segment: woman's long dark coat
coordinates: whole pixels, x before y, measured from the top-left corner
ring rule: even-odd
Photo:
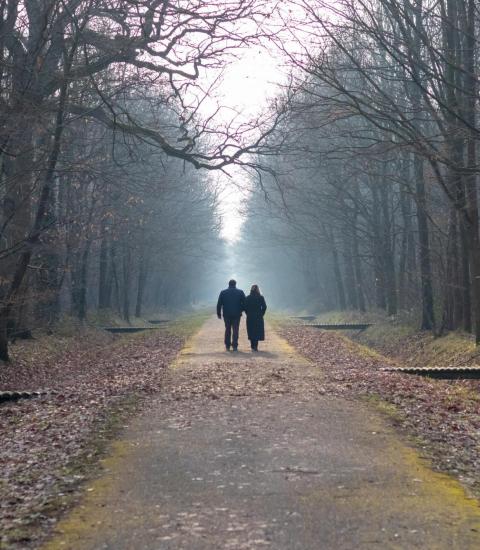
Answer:
[[[245,310],[247,317],[247,322],[246,320],[247,327],[248,339],[252,341],[262,341],[265,339],[264,328],[264,322],[263,318],[267,308],[265,300],[263,296],[256,294],[251,294],[246,297],[245,306]]]

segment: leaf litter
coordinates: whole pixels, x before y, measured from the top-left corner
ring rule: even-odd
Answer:
[[[59,348],[46,352],[45,346],[32,344],[28,353],[19,354],[11,364],[0,366],[0,390],[28,390],[49,389],[56,392],[39,398],[25,399],[0,405],[0,466],[2,473],[0,484],[0,548],[24,548],[36,545],[39,536],[44,535],[55,523],[60,513],[71,505],[72,497],[82,481],[89,475],[88,464],[94,465],[102,437],[109,437],[105,432],[113,418],[119,417],[132,406],[130,402],[160,391],[165,371],[184,344],[184,339],[165,331],[155,331],[145,336],[119,339],[95,331],[61,342]]]
[[[480,469],[480,380],[438,380],[402,373],[384,371],[382,368],[395,364],[392,360],[374,353],[365,353],[364,349],[340,335],[319,330],[314,328],[285,326],[282,330],[282,336],[305,357],[314,362],[321,370],[326,393],[347,398],[364,398],[376,400],[378,405],[387,412],[395,424],[419,442],[423,454],[430,459],[435,468],[456,475],[474,496],[480,497],[480,480],[478,476]]]

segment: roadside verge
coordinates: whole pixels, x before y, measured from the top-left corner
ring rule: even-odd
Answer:
[[[455,475],[477,499],[480,495],[480,482],[478,475],[480,468],[480,381],[475,380],[453,381],[427,379],[423,377],[393,372],[384,372],[381,368],[392,365],[392,360],[339,334],[302,326],[283,324],[281,334],[299,352],[318,366],[325,378],[325,386],[327,393],[348,398],[359,398],[369,401],[389,416],[393,424],[412,439],[425,457],[429,458],[434,468]]]
[[[106,451],[108,444],[133,413],[162,387],[166,367],[172,363],[188,337],[202,325],[207,316],[199,314],[181,318],[166,328],[126,337],[109,338],[91,331],[65,344],[61,353],[54,354],[52,360],[26,361],[3,367],[1,381],[5,389],[21,384],[23,389],[51,388],[55,393],[37,398],[4,403],[0,407],[0,424],[2,479],[0,486],[0,547],[7,549],[35,547],[55,524],[60,516],[74,503],[84,482],[96,475],[99,461]],[[35,341],[31,351],[35,355]]]

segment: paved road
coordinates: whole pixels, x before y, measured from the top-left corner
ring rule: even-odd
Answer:
[[[44,548],[53,549],[256,549],[336,549],[379,548],[466,549],[480,548],[480,509],[476,501],[467,498],[459,485],[446,476],[432,472],[410,447],[398,437],[379,415],[360,403],[345,401],[325,395],[320,371],[299,356],[269,328],[265,351],[254,356],[243,339],[238,354],[222,351],[222,323],[212,318],[183,352],[169,374],[164,391],[141,416],[133,420],[104,463],[105,474],[87,488],[83,501],[58,527],[58,535]]]

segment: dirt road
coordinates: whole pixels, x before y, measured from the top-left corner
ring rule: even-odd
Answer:
[[[269,328],[263,352],[252,355],[244,338],[237,353],[223,351],[221,322],[211,318],[188,345],[170,371],[162,394],[153,399],[147,411],[131,422],[104,462],[104,475],[87,487],[82,503],[58,524],[57,535],[44,549],[255,549],[337,549],[378,548],[467,549],[480,548],[480,509],[476,501],[467,498],[459,485],[447,476],[432,472],[416,452],[397,436],[380,415],[363,404],[341,400],[325,394],[320,371],[303,359]]]

